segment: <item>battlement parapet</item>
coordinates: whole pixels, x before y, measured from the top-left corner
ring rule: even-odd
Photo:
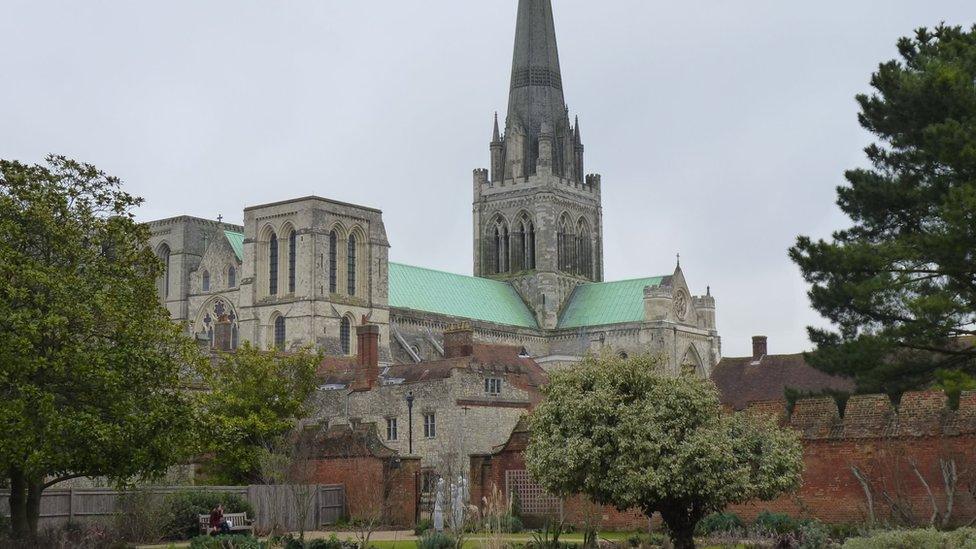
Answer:
[[[786,400],[752,402],[743,413],[756,415],[773,416],[783,425],[796,429],[805,440],[846,439],[862,439],[888,437],[905,438],[916,438],[976,434],[976,392],[965,392],[961,395],[958,409],[953,410],[945,393],[940,391],[906,392],[896,407],[887,395],[854,395],[849,398],[842,410],[835,399],[829,396],[799,399],[791,407]]]

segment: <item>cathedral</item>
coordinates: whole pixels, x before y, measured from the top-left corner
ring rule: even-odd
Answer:
[[[600,175],[585,173],[583,138],[578,118],[572,119],[565,102],[551,0],[519,0],[507,115],[503,130],[496,116],[489,148],[491,168],[473,171],[473,277],[390,262],[387,231],[381,210],[314,196],[246,207],[243,226],[185,216],[150,222],[152,247],[167,265],[158,285],[160,296],[175,321],[184,322],[195,336],[215,349],[232,350],[246,340],[260,347],[292,348],[311,344],[331,356],[354,356],[357,352],[356,326],[378,325],[380,365],[411,365],[445,356],[444,332],[460,323],[470,327],[478,342],[516,346],[547,370],[575,363],[587,353],[608,351],[622,355],[649,354],[660,356],[672,371],[693,370],[706,377],[722,357],[715,321],[715,300],[709,293],[693,295],[679,265],[669,274],[612,282],[604,281],[602,183]]]

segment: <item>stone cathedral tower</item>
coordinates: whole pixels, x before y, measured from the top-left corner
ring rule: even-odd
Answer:
[[[510,281],[535,312],[540,328],[556,328],[563,305],[579,283],[603,281],[601,180],[599,175],[584,175],[584,149],[578,117],[572,124],[564,96],[551,0],[519,0],[509,102],[504,134],[500,132],[497,114],[490,146],[491,169],[474,171],[474,272],[476,276]]]

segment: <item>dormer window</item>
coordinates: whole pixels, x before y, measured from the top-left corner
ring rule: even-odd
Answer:
[[[484,381],[484,385],[485,393],[492,396],[496,396],[501,393],[502,385],[502,379],[498,378],[486,378]]]

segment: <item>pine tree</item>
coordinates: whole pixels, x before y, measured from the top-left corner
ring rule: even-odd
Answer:
[[[971,341],[976,333],[976,97],[976,30],[942,25],[932,30],[919,29],[913,38],[903,38],[897,43],[900,58],[883,63],[870,79],[874,94],[858,96],[860,124],[879,138],[865,150],[872,168],[847,171],[847,185],[838,188],[838,206],[853,220],[853,227],[835,233],[829,242],[801,236],[789,253],[812,287],[809,294],[813,307],[833,324],[833,329],[808,329],[816,350],[808,357],[815,366],[827,372],[854,376],[861,391],[884,391],[892,394],[930,385],[941,371],[957,372],[970,376],[976,373],[976,348]]]

